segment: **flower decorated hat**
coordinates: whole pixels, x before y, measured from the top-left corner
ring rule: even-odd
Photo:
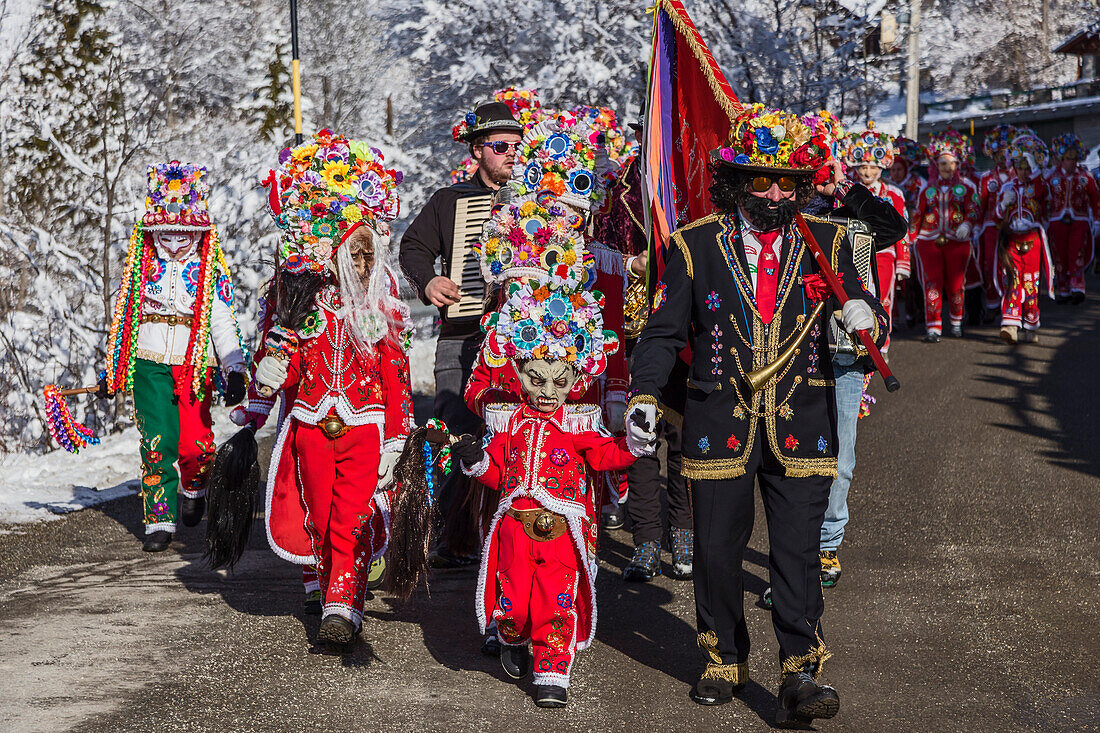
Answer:
[[[834,157],[838,157],[838,148],[845,135],[844,126],[839,118],[827,110],[821,109],[814,113],[803,117],[803,119],[810,128],[813,135],[819,135],[826,141]]]
[[[1010,162],[1022,159],[1028,159],[1032,169],[1032,174],[1041,173],[1043,168],[1047,167],[1050,156],[1048,148],[1039,137],[1029,134],[1018,135],[1014,137],[1007,150],[1007,157]]]
[[[982,143],[982,151],[985,156],[998,162],[1003,163],[1003,156],[1009,145],[1017,130],[1013,125],[1007,124],[999,124],[992,128],[985,136]]]
[[[604,134],[603,142],[604,148],[611,162],[619,169],[625,166],[626,162],[638,153],[639,146],[633,135],[627,136],[620,125],[616,113],[610,108],[581,105],[574,108],[569,112],[582,123]]]
[[[513,132],[522,135],[523,127],[516,118],[508,104],[501,101],[494,101],[480,104],[470,111],[465,113],[462,119],[452,128],[452,137],[457,142],[470,143],[479,135],[495,132]]]
[[[717,163],[752,171],[816,175],[832,156],[826,125],[816,125],[818,114],[802,117],[789,112],[768,108],[758,103],[747,107],[733,120],[726,145],[712,152],[712,159]]]
[[[487,331],[492,329],[499,351],[509,359],[532,359],[559,360],[569,362],[582,374],[597,376],[606,368],[607,356],[619,350],[619,340],[613,331],[604,330],[602,312],[604,298],[599,292],[586,290],[566,265],[560,265],[539,278],[510,286],[508,299],[498,312],[487,317],[484,324]]]
[[[587,283],[589,276],[580,272],[585,269],[587,260],[582,232],[577,225],[580,218],[568,212],[560,204],[553,202],[546,206],[528,200],[508,202],[498,208],[484,226],[479,240],[474,243],[474,250],[480,261],[483,277],[488,282],[502,282],[510,278],[543,276],[560,264],[575,271],[580,281]]]
[[[533,199],[546,207],[556,199],[568,205],[585,211],[599,208],[616,168],[610,161],[604,148],[603,133],[583,120],[569,113],[562,113],[554,118],[541,121],[530,128],[525,134],[518,151],[509,185],[517,197]]]
[[[1067,132],[1054,137],[1051,141],[1050,146],[1050,151],[1054,155],[1055,159],[1060,161],[1065,154],[1071,151],[1077,151],[1077,161],[1083,162],[1088,155],[1088,151],[1079,137],[1072,133]]]
[[[206,231],[212,229],[207,202],[209,187],[204,178],[207,171],[205,167],[172,161],[148,166],[148,188],[145,200],[146,211],[140,220],[145,231]]]
[[[502,102],[508,106],[514,117],[525,129],[546,118],[552,116],[552,112],[542,107],[537,89],[517,89],[513,86],[494,92],[493,99],[497,102]]]
[[[351,140],[323,129],[309,142],[292,149],[284,149],[280,155],[280,168],[273,173],[272,208],[277,225],[286,232],[281,253],[284,267],[295,272],[309,270],[320,273],[327,268],[336,250],[353,230],[364,223],[381,233],[388,233],[388,223],[398,218],[399,200],[396,188],[403,178],[401,171],[386,168],[382,152],[362,142]]]
[[[873,165],[887,170],[892,164],[895,156],[894,141],[893,137],[885,133],[874,129],[874,122],[869,122],[867,130],[851,133],[845,137],[840,146],[840,153],[844,163],[850,168],[865,165]]]
[[[933,134],[926,149],[928,159],[933,163],[941,157],[952,157],[961,163],[965,163],[971,153],[968,140],[956,130],[949,128],[941,132]]]
[[[921,145],[915,141],[906,137],[900,136],[895,139],[896,157],[910,165],[910,166],[922,163],[925,157],[925,153]]]

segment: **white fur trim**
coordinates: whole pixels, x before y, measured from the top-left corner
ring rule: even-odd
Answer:
[[[357,629],[361,627],[362,617],[362,613],[353,608],[349,604],[339,603],[326,603],[323,608],[322,621],[326,618],[334,615],[342,617],[352,623]]]
[[[191,490],[180,487],[180,491],[185,497],[190,498],[201,498],[205,496],[206,492],[205,485],[203,488],[195,490]]]
[[[568,689],[570,685],[570,676],[568,673],[564,674],[554,672],[544,673],[535,672],[533,675],[533,684],[538,685],[554,685]],[[570,668],[572,663],[576,659],[571,659]]]
[[[490,465],[490,459],[489,454],[485,452],[481,460],[473,466],[468,466],[460,460],[461,469],[464,475],[476,478],[482,476],[488,469]]]
[[[307,594],[314,591],[320,591],[320,587],[319,580],[315,579],[303,583],[304,590]]]
[[[271,462],[268,471],[268,477],[265,495],[265,529],[269,546],[276,555],[285,560],[299,565],[308,564],[316,564],[316,559],[313,554],[305,555],[297,555],[289,552],[277,545],[272,536],[270,522],[273,493],[284,446],[289,434],[291,427],[298,419],[292,415],[281,422],[273,450]]]
[[[407,436],[386,439],[382,444],[382,452],[394,452],[399,453],[403,450]]]
[[[174,522],[159,522],[145,525],[145,534],[148,535],[158,531],[166,531],[174,534],[178,525]]]

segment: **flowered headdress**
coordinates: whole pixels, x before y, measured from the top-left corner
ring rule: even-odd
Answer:
[[[869,122],[868,129],[861,132],[848,134],[841,144],[841,154],[846,165],[852,167],[869,164],[885,169],[891,166],[895,157],[894,140],[892,136],[874,129],[873,122]]]
[[[474,245],[475,252],[479,258],[484,279],[488,282],[501,282],[507,279],[528,276],[543,276],[558,265],[583,269],[585,265],[584,239],[579,225],[583,224],[578,216],[567,211],[557,202],[545,207],[532,200],[508,203],[498,208],[484,226],[480,238]],[[579,275],[579,279],[587,282],[587,276]]]
[[[172,161],[148,166],[148,189],[145,201],[146,209],[141,221],[146,231],[204,231],[212,229],[207,202],[209,187],[203,179],[207,171],[205,167]]]
[[[497,102],[502,102],[508,106],[516,120],[525,128],[551,116],[552,112],[542,107],[537,89],[517,89],[513,86],[494,92],[493,99]]]
[[[824,126],[816,134],[811,127],[815,116],[803,117],[785,111],[767,108],[759,103],[745,108],[734,120],[730,129],[727,145],[712,152],[712,157],[716,162],[749,170],[813,175],[816,180],[825,180],[829,176],[825,164],[833,156]]]
[[[566,266],[562,265],[538,279],[521,284],[516,282],[509,288],[509,297],[499,311],[486,319],[486,329],[494,329],[498,348],[507,358],[559,360],[569,362],[585,375],[596,376],[605,370],[608,356],[619,349],[619,340],[613,331],[604,330],[602,312],[604,297],[597,291],[586,290]]]
[[[171,162],[149,166],[145,212],[131,233],[119,291],[114,307],[107,345],[108,360],[106,374],[108,388],[111,393],[132,391],[138,334],[141,322],[141,301],[148,283],[156,277],[163,266],[152,240],[152,231],[203,231],[199,252],[200,262],[195,281],[195,305],[183,369],[177,371],[176,393],[181,396],[189,394],[200,402],[204,397],[209,382],[211,317],[215,298],[220,298],[229,308],[236,326],[233,286],[216,227],[211,223],[207,206],[208,185],[202,179],[206,172],[204,167]],[[237,329],[242,354],[247,354]]]
[[[1083,163],[1088,155],[1088,151],[1079,137],[1072,133],[1067,132],[1054,137],[1051,141],[1050,150],[1056,159],[1060,161],[1063,156],[1068,152],[1074,150],[1077,152],[1078,162]]]
[[[1009,146],[1007,152],[1007,157],[1010,162],[1022,159],[1029,159],[1033,176],[1042,173],[1042,169],[1049,164],[1049,152],[1047,147],[1040,138],[1034,135],[1016,135]]]
[[[1017,128],[1010,124],[999,124],[992,128],[985,136],[982,143],[982,151],[985,156],[993,160],[998,164],[1004,164],[1004,155],[1012,139],[1017,133]]]
[[[934,164],[942,156],[952,156],[962,165],[972,158],[970,139],[951,127],[941,132],[932,135],[926,150],[930,163]]]
[[[450,180],[452,185],[472,180],[478,169],[478,165],[472,156],[468,155],[461,160],[456,168],[451,171]]]
[[[906,137],[900,136],[895,139],[896,156],[911,166],[923,162],[925,153],[921,145],[915,141]]]
[[[509,184],[516,196],[534,199],[547,206],[555,199],[570,206],[585,210],[599,207],[616,169],[604,150],[602,133],[569,113],[563,113],[554,118],[537,123],[526,132],[518,152]]]
[[[581,122],[604,134],[604,148],[611,162],[620,170],[634,156],[638,153],[639,146],[633,135],[627,136],[620,125],[616,113],[610,108],[581,105],[574,108],[569,112]]]
[[[397,218],[400,204],[396,188],[403,178],[401,171],[386,168],[382,152],[362,142],[351,140],[325,129],[314,135],[312,141],[291,149],[284,149],[280,155],[280,167],[274,174],[277,196],[273,188],[271,202],[276,224],[286,232],[281,253],[284,267],[293,272],[331,270],[331,260],[338,247],[358,225],[368,224],[380,234],[388,233],[388,223]]]
[[[827,110],[822,109],[812,114],[803,116],[803,120],[810,129],[813,135],[820,135],[827,142],[834,158],[838,156],[838,147],[845,134],[844,126],[839,118]]]
[[[503,102],[496,101],[479,104],[474,109],[465,113],[459,123],[452,128],[452,137],[457,142],[469,143],[475,136],[485,133],[504,131],[522,133],[523,127],[517,120],[508,105]]]

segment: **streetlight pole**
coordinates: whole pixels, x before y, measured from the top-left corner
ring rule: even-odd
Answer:
[[[921,9],[922,0],[910,0],[910,20],[908,38],[907,88],[906,113],[906,137],[917,141],[918,133],[920,73],[919,38]]]
[[[292,55],[292,80],[295,145],[301,145],[303,141],[302,128],[300,69],[298,42],[297,15],[297,0],[290,0]]]

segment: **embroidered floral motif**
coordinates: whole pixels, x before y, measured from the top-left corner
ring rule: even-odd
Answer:
[[[651,309],[651,313],[655,313],[661,306],[664,302],[666,296],[667,286],[663,281],[658,283],[653,296],[653,304]]]
[[[561,448],[555,448],[550,452],[549,460],[555,465],[560,467],[565,466],[569,459],[569,455],[567,451]]]
[[[573,600],[571,593],[562,593],[557,596],[557,601],[558,605],[562,608],[568,608],[572,606]]]
[[[721,300],[716,291],[711,291],[709,295],[707,296],[706,301],[707,308],[711,311],[717,311],[721,305]]]
[[[733,408],[732,415],[736,419],[741,420],[745,420],[745,411],[743,407],[739,404]]]
[[[200,265],[198,262],[192,262],[184,269],[183,274],[185,289],[189,295],[193,296],[197,293],[198,280]]]
[[[727,440],[727,447],[734,451],[738,450],[740,446],[740,442],[736,435],[731,434]]]
[[[712,329],[711,336],[715,339],[711,346],[714,353],[711,358],[712,366],[711,374],[714,376],[722,376],[722,370],[721,366],[723,361],[721,353],[723,347],[720,340],[723,334],[716,323]]]
[[[819,436],[819,439],[817,443],[817,447],[818,451],[824,454],[828,452],[829,445],[827,440],[823,436]]]
[[[798,449],[799,442],[792,434],[788,434],[788,435],[785,441],[785,448],[792,451]]]
[[[709,436],[704,436],[698,440],[698,447],[703,453],[707,453],[710,449]]]
[[[789,421],[793,418],[794,412],[790,405],[785,403],[778,408],[777,413],[783,420]]]
[[[816,323],[810,333],[808,345],[808,357],[809,365],[806,372],[813,374],[819,372],[819,363],[818,342],[821,332],[820,323]]]

